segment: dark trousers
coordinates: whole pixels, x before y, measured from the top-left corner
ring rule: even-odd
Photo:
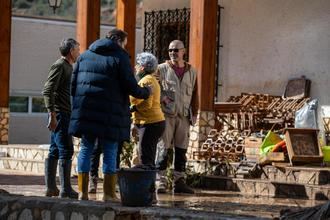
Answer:
[[[139,139],[139,146],[138,146],[140,154],[141,163],[144,165],[150,166],[151,167],[155,167],[155,158],[156,154],[157,144],[165,129],[165,121],[161,121],[161,122],[154,123],[141,125],[136,125],[138,129]]]
[[[98,173],[100,158],[101,153],[103,152],[103,148],[101,144],[100,145],[98,141],[97,142],[94,147],[91,157],[90,170],[90,175],[93,177],[98,177]]]
[[[74,152],[73,147],[72,136],[68,134],[68,130],[70,119],[70,113],[64,112],[58,112],[56,113],[57,125],[55,131],[51,132],[51,140],[48,157],[54,159],[58,159],[71,160]]]

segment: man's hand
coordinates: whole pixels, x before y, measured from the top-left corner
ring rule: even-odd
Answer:
[[[57,123],[56,114],[55,112],[49,112],[48,122],[47,127],[50,131],[55,131],[56,127],[57,127]]]
[[[162,100],[161,101],[166,105],[174,101],[167,96],[163,96]]]
[[[191,123],[193,127],[196,123],[197,121],[197,115],[193,115],[191,119]]]

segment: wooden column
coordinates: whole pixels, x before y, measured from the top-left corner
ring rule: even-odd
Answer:
[[[217,29],[217,0],[191,0],[190,35],[189,62],[196,68],[198,73],[197,78],[198,94],[199,110],[204,111],[214,111],[214,105],[215,75],[216,51],[217,47],[216,43]]]
[[[117,0],[117,28],[121,29],[128,33],[128,41],[126,47],[126,49],[131,57],[131,65],[134,66],[135,64],[135,45],[136,17],[136,0]]]
[[[77,3],[77,21],[76,32],[77,40],[80,44],[81,52],[85,51],[89,46],[91,43],[100,38],[100,0],[78,0]]]
[[[11,36],[11,0],[6,0],[4,1],[0,1],[0,57],[0,108],[2,107],[6,107],[6,109],[9,105],[9,90],[10,68],[10,58]]]

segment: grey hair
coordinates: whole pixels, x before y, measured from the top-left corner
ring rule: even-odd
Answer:
[[[64,39],[61,41],[59,49],[62,56],[67,56],[71,50],[72,49],[79,45],[79,43],[75,40],[71,38],[67,38],[69,39]]]
[[[152,72],[156,71],[158,65],[158,61],[156,57],[152,54],[148,52],[143,52],[139,54],[138,54],[136,59],[136,63],[141,66],[144,67],[145,72],[148,73],[154,73]]]

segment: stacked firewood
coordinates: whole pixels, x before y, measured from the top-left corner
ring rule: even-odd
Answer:
[[[308,102],[310,98],[297,98],[293,99],[287,98],[283,98],[279,96],[273,96],[266,94],[258,94],[242,93],[241,96],[233,96],[228,99],[227,103],[239,103],[239,109],[232,112],[227,110],[223,112],[216,112],[217,119],[223,126],[212,129],[209,133],[206,141],[201,146],[199,150],[193,153],[194,158],[198,159],[239,162],[245,155],[245,137],[248,137],[251,132],[256,132],[262,130],[268,130],[274,128],[274,124],[278,130],[286,127],[294,127],[295,112],[304,106],[304,104]]]
[[[302,98],[296,99],[284,98],[277,96],[273,96],[266,94],[254,94],[242,93],[241,96],[231,96],[227,102],[241,103],[241,107],[239,113],[225,113],[225,114],[220,112],[216,113],[223,116],[221,118],[231,122],[234,128],[240,130],[244,130],[249,129],[253,131],[270,128],[273,124],[277,124],[281,127],[293,127],[294,125],[295,112],[304,106],[304,104],[308,102],[311,98]]]

